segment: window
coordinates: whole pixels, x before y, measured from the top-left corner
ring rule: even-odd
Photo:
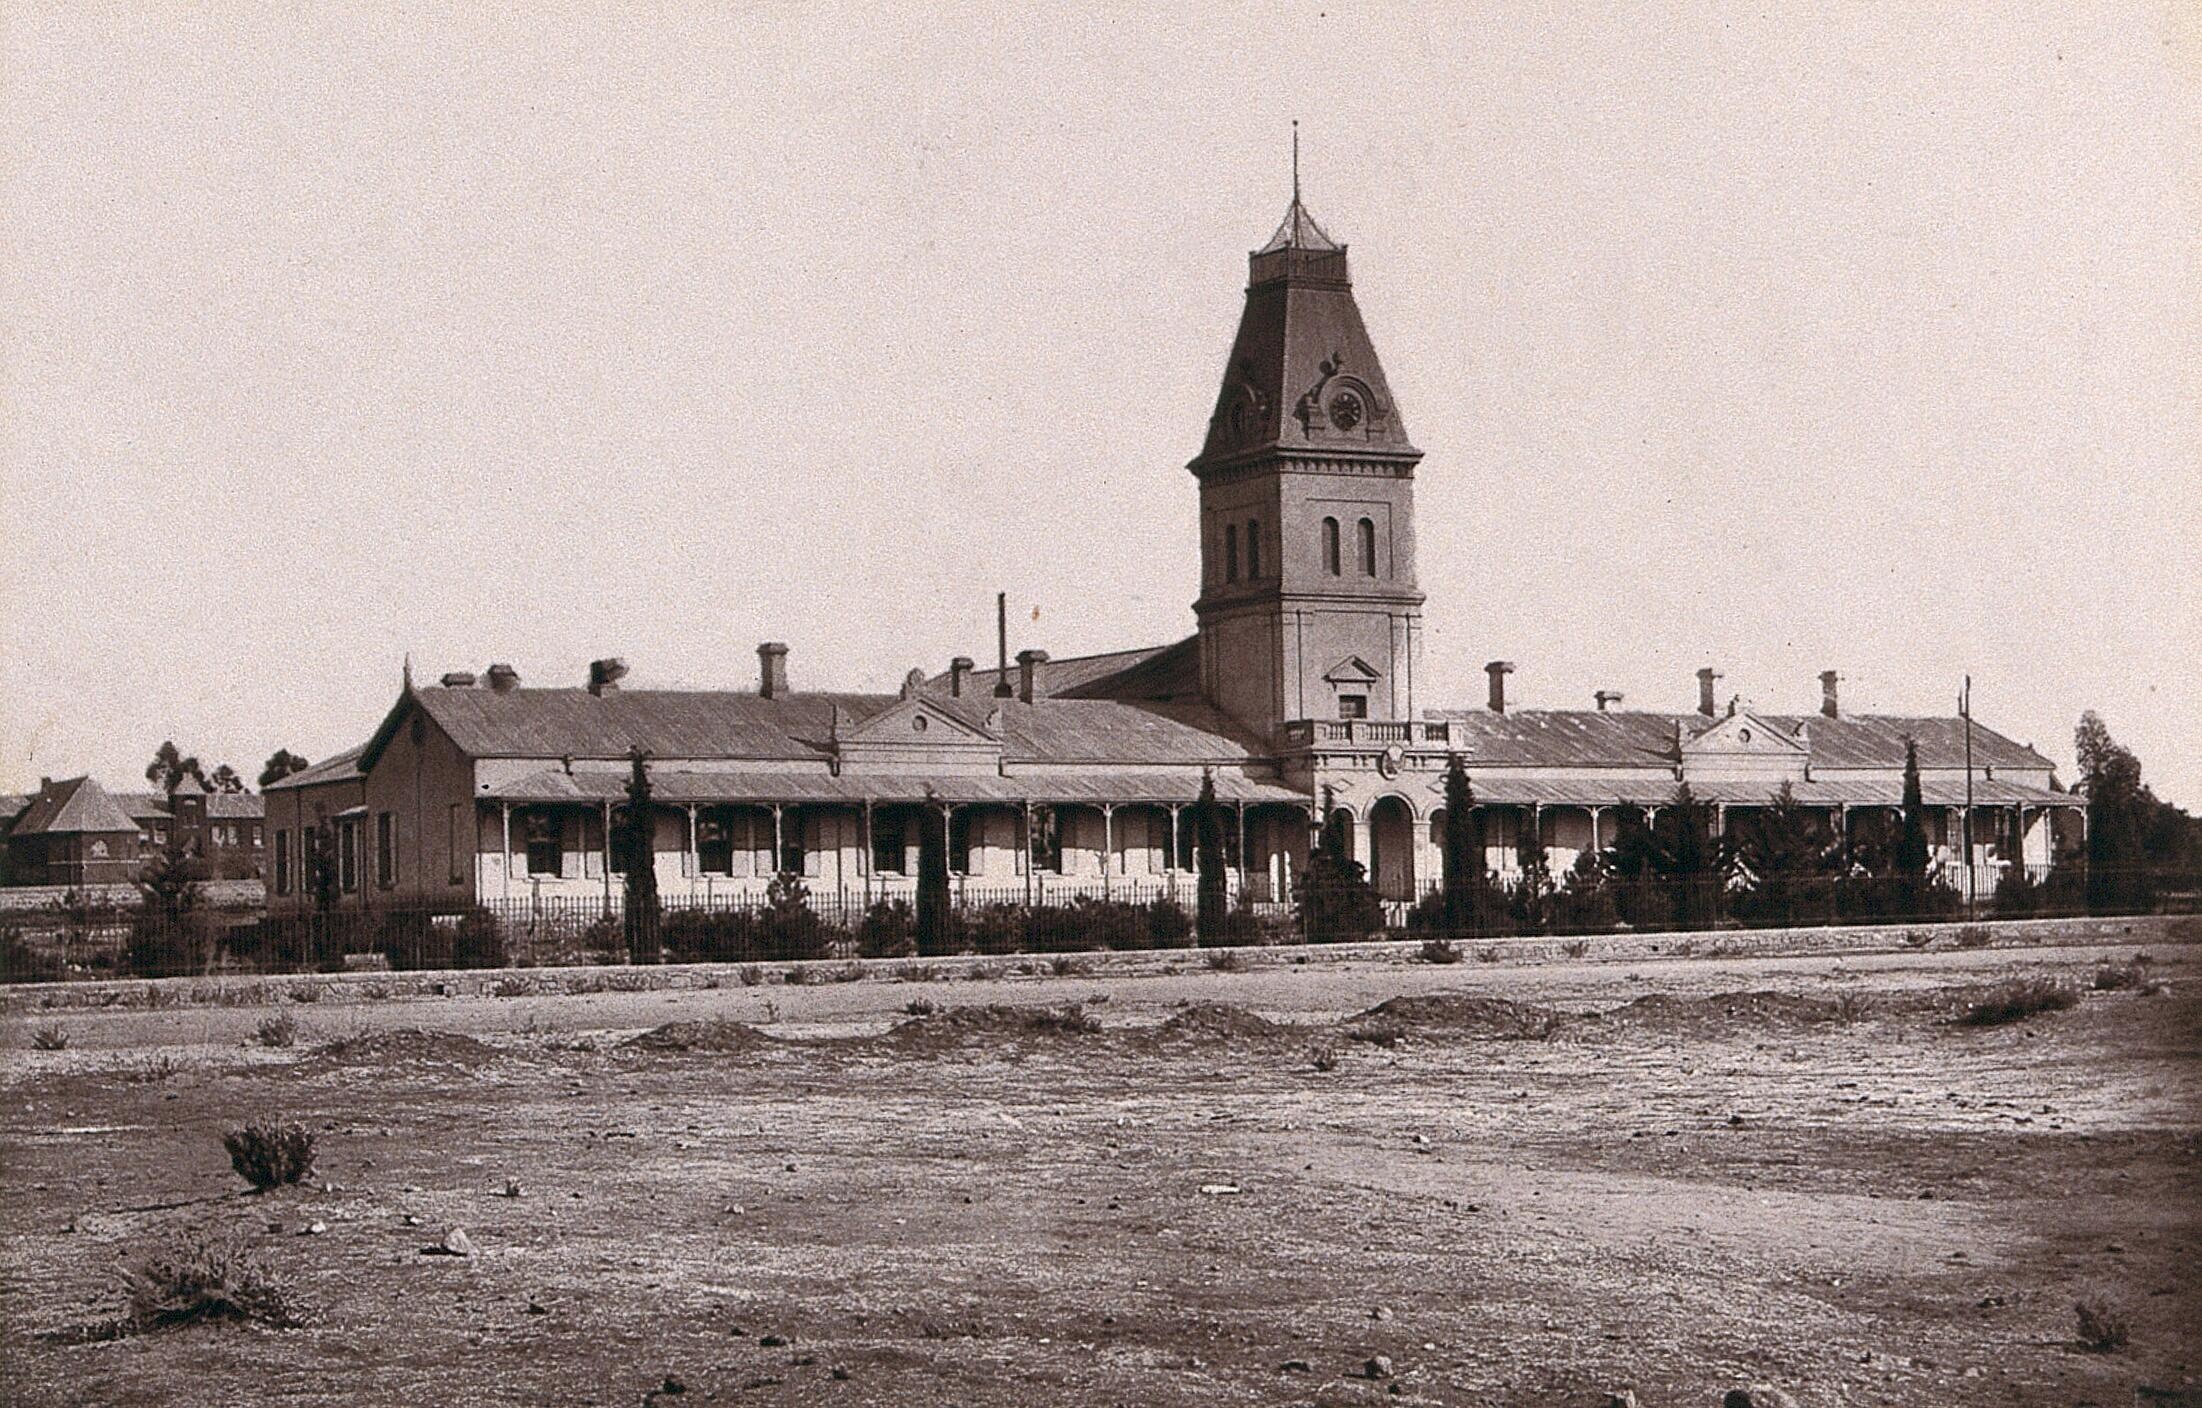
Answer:
[[[468,847],[466,843],[463,804],[452,803],[448,811],[448,878],[451,885],[463,884],[466,878],[465,869]]]
[[[1376,541],[1375,528],[1371,519],[1363,518],[1358,521],[1357,532],[1360,570],[1363,576],[1376,576]]]
[[[948,867],[953,873],[967,875],[972,874],[973,829],[970,809],[951,810],[948,841]]]
[[[907,831],[907,815],[899,809],[874,810],[872,821],[872,862],[875,873],[897,875],[906,873]]]
[[[341,824],[339,843],[339,879],[341,888],[346,894],[358,891],[359,829],[356,821],[346,821]]]
[[[1234,582],[1238,580],[1239,566],[1238,533],[1236,525],[1225,525],[1225,582]]]
[[[376,878],[378,886],[385,889],[394,887],[397,881],[396,818],[395,813],[384,811],[376,814]]]
[[[1322,545],[1324,569],[1331,576],[1341,576],[1340,522],[1334,517],[1326,517],[1322,522]]]
[[[561,873],[562,851],[560,829],[557,815],[542,808],[525,813],[524,832],[528,876],[557,876]]]
[[[290,894],[290,854],[288,848],[288,829],[277,829],[274,834],[275,840],[274,871],[274,889],[278,895]]]
[[[1257,580],[1262,576],[1261,559],[1261,543],[1258,520],[1249,520],[1246,526],[1246,542],[1247,576],[1249,580]]]
[[[1368,717],[1368,704],[1366,695],[1354,694],[1341,694],[1339,698],[1339,716],[1343,719],[1364,719]]]
[[[1061,873],[1063,866],[1063,840],[1059,814],[1054,807],[1037,807],[1030,813],[1031,819],[1028,850],[1030,867],[1035,871]]]

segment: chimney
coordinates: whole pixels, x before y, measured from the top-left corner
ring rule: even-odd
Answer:
[[[780,698],[788,693],[786,666],[787,644],[767,641],[756,648],[760,663],[759,696],[768,699]]]
[[[1820,711],[1824,716],[1832,719],[1840,717],[1838,691],[1840,676],[1836,670],[1825,670],[1819,676],[1822,689],[1822,699]]]
[[[1006,592],[997,593],[997,625],[998,631],[999,669],[993,695],[997,698],[1011,698],[1012,689],[1008,672],[1009,656],[1007,648]]]
[[[520,683],[520,675],[509,663],[492,663],[486,672],[486,676],[491,689],[498,693],[508,692]]]
[[[950,679],[951,697],[962,697],[965,691],[965,683],[974,666],[974,662],[970,657],[957,656],[950,663]]]
[[[475,688],[477,681],[475,674],[469,671],[450,671],[440,677],[441,687],[455,689]]]
[[[1602,689],[1595,692],[1594,698],[1598,712],[1605,713],[1621,703],[1624,697],[1622,692]]]
[[[1512,661],[1491,661],[1484,667],[1489,678],[1489,690],[1488,707],[1492,712],[1503,714],[1506,708],[1505,692],[1505,677],[1516,669]]]
[[[1028,649],[1018,652],[1017,659],[1020,670],[1020,680],[1017,697],[1028,704],[1034,701],[1037,666],[1047,663],[1050,657],[1045,650]]]
[[[592,695],[601,696],[618,690],[619,682],[629,671],[622,658],[610,657],[590,662],[588,688]]]
[[[1708,717],[1716,715],[1716,695],[1718,682],[1724,677],[1713,667],[1707,666],[1698,670],[1699,694],[1698,712]]]

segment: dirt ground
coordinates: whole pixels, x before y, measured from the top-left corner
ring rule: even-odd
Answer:
[[[2136,1385],[2195,1386],[2202,1352],[2202,950],[2155,945],[2157,993],[2089,991],[2078,1007],[1984,1029],[1950,1021],[1979,986],[2022,972],[2085,982],[2122,949],[1986,950],[1855,957],[1446,966],[1368,963],[1153,975],[281,1004],[300,1026],[289,1049],[251,1041],[270,1007],[110,1008],[10,1015],[1,1026],[0,1395],[9,1404],[1326,1404],[1594,1405],[1632,1385],[1647,1408],[1718,1404],[1727,1388],[1772,1383],[1807,1405],[2131,1405]],[[305,1326],[207,1325],[117,1336],[117,1265],[192,1227],[238,1238],[288,1287]],[[252,1196],[229,1168],[221,1132],[271,1112],[318,1132],[318,1172],[302,1187]],[[2080,1348],[2072,1305],[2085,1295],[2125,1318],[2131,1343],[2107,1354]],[[474,1243],[466,1258],[423,1254],[455,1225]],[[66,1050],[31,1049],[46,1025],[67,1032]]]

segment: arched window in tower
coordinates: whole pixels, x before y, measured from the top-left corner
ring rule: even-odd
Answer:
[[[1330,576],[1341,575],[1340,523],[1335,517],[1325,517],[1322,522],[1322,547],[1324,568]]]
[[[1238,533],[1236,525],[1226,525],[1224,539],[1224,578],[1226,582],[1237,582],[1239,573]]]
[[[1376,541],[1375,528],[1371,518],[1361,518],[1357,525],[1357,542],[1361,575],[1372,577],[1376,575]]]
[[[1246,554],[1247,576],[1249,580],[1259,580],[1262,574],[1261,557],[1261,540],[1258,520],[1249,520],[1246,525]]]

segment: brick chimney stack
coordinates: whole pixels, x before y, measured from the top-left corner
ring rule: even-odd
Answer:
[[[1621,703],[1624,697],[1622,692],[1602,689],[1595,692],[1594,698],[1598,712],[1605,713]]]
[[[786,665],[788,645],[778,642],[764,642],[756,648],[760,664],[759,693],[762,698],[771,699],[783,697],[789,692]]]
[[[1699,697],[1698,712],[1707,717],[1715,717],[1717,710],[1716,698],[1718,683],[1723,677],[1721,672],[1710,666],[1698,669]]]
[[[1503,714],[1506,710],[1506,692],[1505,677],[1517,669],[1513,662],[1500,660],[1488,662],[1485,668],[1489,681],[1488,707],[1492,712]]]
[[[1037,667],[1048,662],[1050,657],[1045,650],[1027,649],[1019,652],[1017,656],[1020,677],[1018,691],[1019,700],[1028,704],[1034,701]]]
[[[1822,689],[1821,713],[1831,719],[1840,717],[1838,690],[1840,679],[1839,673],[1834,670],[1822,671],[1819,677]]]
[[[950,682],[951,696],[960,698],[964,695],[966,680],[974,668],[974,661],[968,656],[957,656],[950,663]]]

